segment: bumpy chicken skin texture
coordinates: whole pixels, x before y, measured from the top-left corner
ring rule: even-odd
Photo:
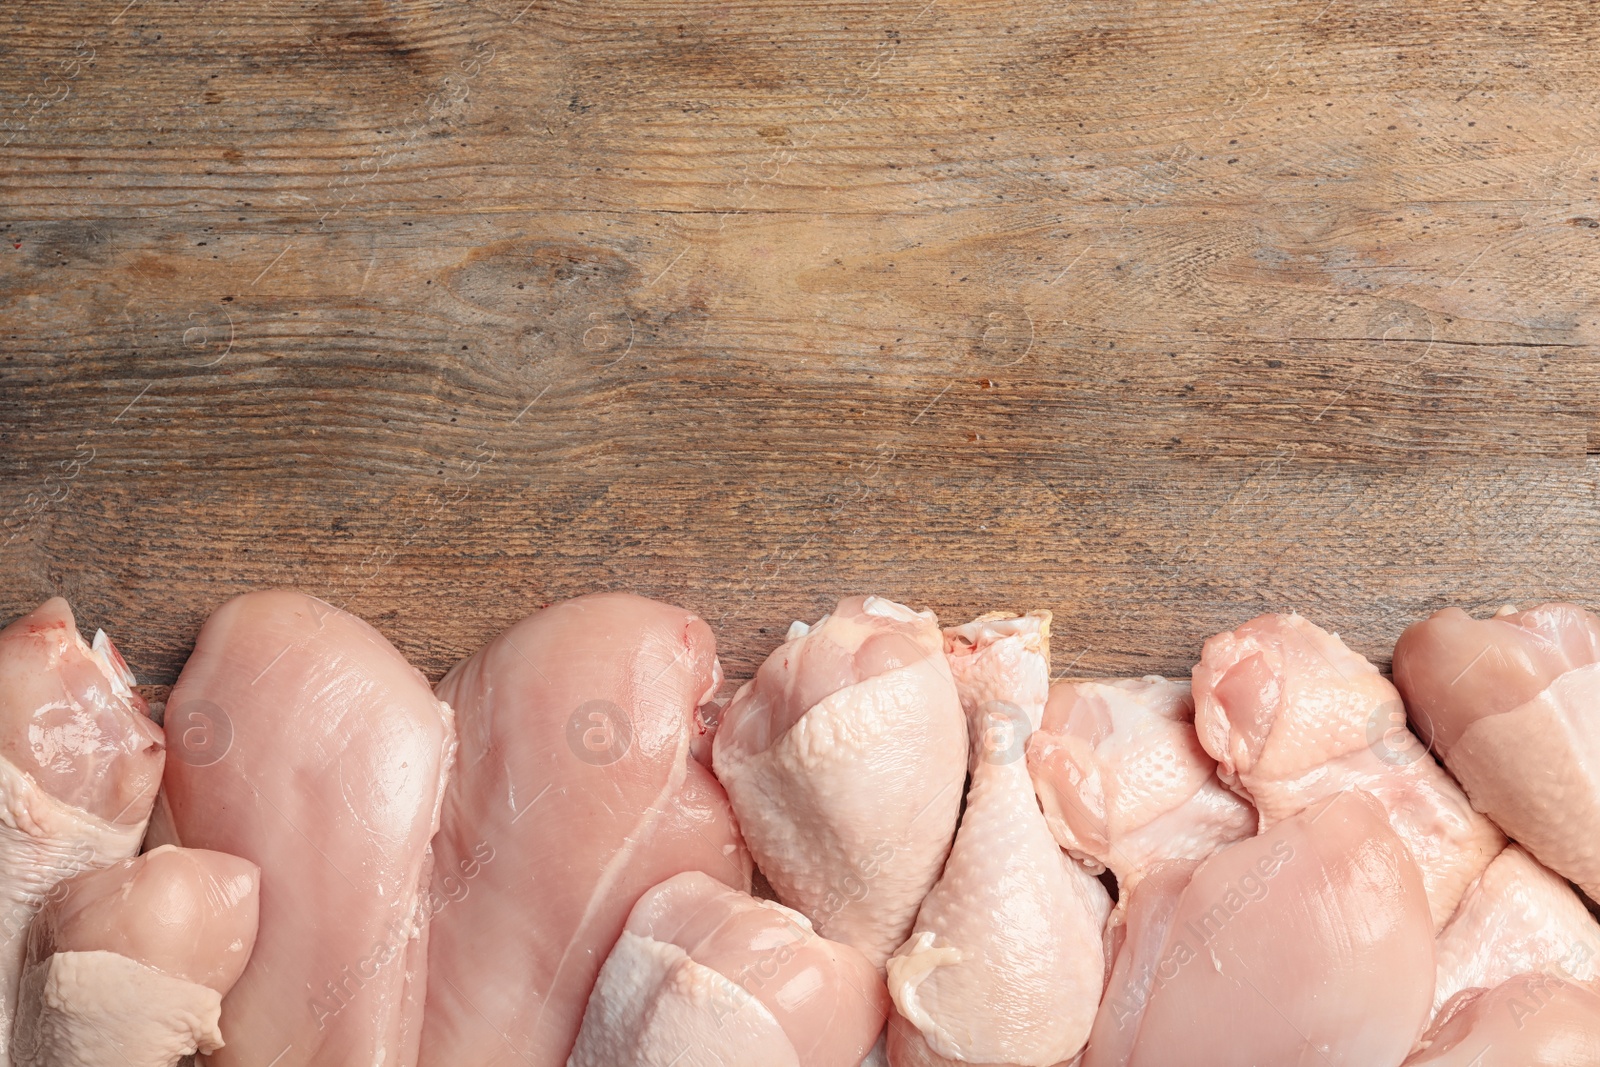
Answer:
[[[75,874],[104,867],[137,852],[162,775],[165,753],[161,729],[148,719],[146,703],[133,691],[134,678],[109,638],[98,632],[92,644],[83,640],[66,600],[53,598],[0,631],[0,803],[6,815],[0,822],[0,1067],[7,1064],[11,1030],[30,920],[55,886]]]
[[[1041,804],[1058,843],[1093,869],[1111,869],[1124,899],[1154,864],[1177,859],[1204,859],[1225,845],[1255,833],[1258,817],[1249,802],[1224,786],[1216,776],[1216,762],[1203,748],[1193,726],[1194,709],[1189,683],[1148,676],[1141,679],[1059,681],[1051,687],[1041,730],[1028,740],[1028,763]]]
[[[850,597],[814,626],[800,624],[731,700],[716,734],[713,761],[756,861],[782,902],[808,916],[822,936],[856,946],[880,967],[907,936],[920,903],[937,878],[952,842],[967,764],[967,728],[934,616],[878,597]]]
[[[972,774],[960,827],[940,879],[922,903],[910,939],[888,960],[888,980],[900,1016],[911,1025],[891,1027],[887,1052],[892,1067],[960,1062],[1045,1067],[1067,1060],[1082,1048],[1094,1018],[1104,978],[1102,931],[1111,901],[1097,879],[1059,849],[1038,806],[1024,758],[1025,741],[1042,719],[1049,683],[1048,612],[988,617],[945,631],[946,651],[972,735]]]
[[[18,1067],[167,1067],[195,1051],[214,1052],[224,1044],[220,1026],[221,1002],[242,973],[256,940],[259,905],[259,869],[249,861],[221,853],[168,846],[61,883],[32,926],[13,1050]]]

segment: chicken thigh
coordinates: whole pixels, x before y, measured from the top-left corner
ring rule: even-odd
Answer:
[[[945,631],[946,652],[971,732],[972,769],[965,810],[942,875],[921,905],[910,939],[887,961],[888,983],[904,1025],[892,1025],[887,1048],[891,1067],[960,1063],[1050,1067],[1080,1052],[1093,1022],[1105,974],[1102,934],[1111,899],[1094,875],[1068,857],[1055,842],[1035,797],[1024,754],[1028,737],[1041,721],[1049,685],[1048,611],[1018,617],[990,616]]]
[[[248,965],[223,1002],[221,1025],[228,1043],[208,1059],[216,1067],[409,1067],[416,1062],[427,933],[430,848],[455,743],[451,710],[436,700],[423,677],[370,625],[315,598],[290,591],[265,591],[236,596],[208,617],[166,706],[165,725],[171,751],[162,793],[179,844],[242,856],[261,868],[259,936]]]
[[[1423,1039],[1423,1048],[1405,1061],[1406,1067],[1593,1067],[1600,1062],[1600,995],[1591,987],[1540,972],[1517,976],[1488,990],[1475,990],[1454,1002],[1447,1014]]]
[[[888,1012],[888,995],[874,967],[858,950],[818,937],[805,917],[775,902],[757,900],[697,871],[675,876],[644,895],[633,910],[595,985],[568,1067],[858,1067],[875,1042]]]
[[[1266,615],[1206,641],[1201,661],[1193,670],[1197,731],[1206,750],[1218,760],[1220,777],[1255,802],[1263,829],[1342,789],[1359,788],[1376,797],[1421,869],[1436,930],[1450,918],[1465,891],[1506,844],[1502,832],[1472,808],[1458,786],[1408,732],[1398,691],[1366,660],[1345,646],[1340,640],[1297,615]]]
[[[1183,859],[1202,860],[1227,844],[1256,833],[1257,817],[1252,805],[1217,779],[1215,760],[1204,750],[1193,727],[1194,709],[1189,684],[1151,676],[1141,679],[1060,681],[1051,688],[1041,730],[1028,741],[1028,763],[1041,805],[1058,843],[1094,871],[1110,869],[1116,878],[1121,901],[1125,901],[1143,875],[1158,862]]]
[[[520,621],[449,672],[437,692],[458,709],[461,734],[460,768],[448,794],[437,850],[428,998],[421,1062],[428,1067],[554,1067],[568,1061],[597,975],[641,895],[679,872],[700,871],[739,891],[750,888],[751,867],[722,788],[690,751],[700,728],[697,712],[722,682],[712,632],[703,621],[686,610],[631,594],[601,593],[558,603]]]
[[[184,1055],[214,1051],[224,1044],[218,1024],[222,1002],[247,963],[257,935],[259,871],[251,862],[217,852],[181,849],[168,845],[102,870],[83,874],[60,884],[32,926],[12,1051],[16,1067],[173,1067]]]
[[[1535,860],[1514,843],[1496,858],[1464,897],[1456,912],[1436,940],[1438,971],[1434,1006],[1437,1013],[1456,993],[1472,987],[1491,988],[1521,973],[1542,972],[1583,981],[1600,980],[1600,928],[1570,885]]]
[[[55,597],[0,631],[0,866],[0,1067],[8,1063],[12,1023],[30,922],[55,885],[76,874],[105,867],[137,853],[161,778],[165,755],[161,730],[148,717],[148,707],[132,689],[136,681],[107,635],[97,631],[92,645],[81,638],[67,601]]]
[[[1422,1032],[1429,1015],[1434,977],[1432,926],[1420,871],[1376,800],[1358,790],[1337,793],[1198,863],[1179,861],[1158,865],[1135,889],[1128,913],[1128,935],[1117,958],[1089,1044],[1084,1067],[1398,1067]]]
[[[1394,650],[1393,673],[1419,732],[1460,781],[1474,804],[1550,868],[1577,883],[1591,899],[1600,902],[1600,723],[1600,618],[1573,605],[1556,603],[1476,621],[1457,608],[1448,608],[1405,630]]]
[[[916,612],[882,597],[848,597],[814,626],[794,623],[788,639],[732,697],[714,741],[714,767],[727,791],[755,859],[780,901],[806,915],[822,936],[857,947],[880,968],[908,934],[920,904],[938,876],[951,846],[967,767],[967,728],[933,613]]]

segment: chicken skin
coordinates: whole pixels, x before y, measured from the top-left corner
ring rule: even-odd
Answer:
[[[1297,615],[1266,615],[1206,641],[1201,661],[1193,670],[1196,724],[1202,745],[1218,761],[1221,778],[1255,802],[1263,829],[1340,790],[1358,788],[1377,798],[1422,871],[1435,928],[1443,928],[1467,889],[1505,845],[1505,835],[1471,807],[1461,789],[1408,732],[1399,693],[1373,665],[1325,631]]]
[[[1488,990],[1475,989],[1456,999],[1444,1018],[1424,1036],[1422,1049],[1405,1061],[1405,1067],[1591,1067],[1600,1062],[1600,995],[1590,986],[1541,972],[1519,975]]]
[[[225,1044],[219,1026],[222,1000],[242,974],[255,943],[259,913],[259,869],[248,861],[226,854],[164,846],[107,868],[83,874],[60,884],[33,924],[21,991],[21,1005],[12,1047],[16,1067],[171,1067],[195,1051],[213,1053]]]
[[[1148,870],[1161,861],[1204,859],[1225,845],[1256,833],[1257,815],[1250,803],[1223,785],[1216,775],[1216,762],[1203,748],[1193,726],[1194,708],[1189,684],[1148,676],[1141,679],[1060,681],[1051,687],[1041,730],[1028,741],[1028,765],[1043,809],[1057,842],[1094,872],[1109,869],[1115,875],[1121,900],[1125,901]]]
[[[858,1067],[875,1042],[888,1012],[888,995],[872,964],[856,949],[820,938],[802,915],[772,901],[759,901],[698,871],[677,875],[646,893],[633,910],[594,987],[569,1067],[728,1067],[759,1064],[763,1067]]]
[[[946,652],[972,735],[972,769],[965,810],[942,875],[920,907],[911,936],[887,962],[888,982],[900,1017],[889,1031],[888,1056],[891,1067],[972,1063],[1051,1067],[1080,1052],[1093,1022],[1106,970],[1101,937],[1111,900],[1098,879],[1060,850],[1037,803],[1024,756],[1026,741],[1042,720],[1049,684],[1049,612],[1036,612],[1020,617],[993,615],[944,631]]]
[[[723,715],[714,743],[714,769],[726,789],[756,861],[780,901],[807,916],[822,936],[857,947],[879,968],[904,941],[951,848],[967,765],[967,727],[935,618],[881,597],[848,597],[813,627],[796,622],[786,640],[736,693]]]
[[[1600,902],[1600,750],[1600,618],[1573,605],[1556,603],[1476,621],[1458,608],[1447,608],[1405,630],[1394,650],[1394,675],[1419,733],[1458,778],[1474,804],[1544,864],[1577,884],[1593,901]]]
[[[1570,884],[1537,862],[1515,843],[1498,855],[1464,897],[1455,914],[1436,940],[1438,975],[1435,996],[1435,1012],[1464,988],[1491,988],[1519,974],[1541,972],[1582,981],[1600,980],[1600,928]]]

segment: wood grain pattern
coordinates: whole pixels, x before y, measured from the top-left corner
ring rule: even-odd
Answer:
[[[626,587],[688,604],[714,622],[733,678],[749,673],[794,617],[813,618],[844,592],[878,590],[958,619],[998,607],[1055,609],[1057,666],[1077,673],[1185,672],[1204,636],[1267,609],[1300,609],[1381,661],[1404,623],[1439,606],[1564,597],[1600,602],[1600,466],[1600,28],[1586,2],[1304,0],[800,3],[340,0],[221,5],[189,0],[35,0],[0,13],[0,220],[0,616],[58,591],[117,637],[141,678],[171,682],[205,613],[239,590],[290,583],[371,618],[432,676],[535,605],[599,587]]]

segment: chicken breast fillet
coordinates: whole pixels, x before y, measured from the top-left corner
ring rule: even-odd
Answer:
[[[228,1044],[209,1057],[214,1067],[409,1067],[416,1062],[424,981],[432,839],[456,742],[451,710],[434,697],[425,680],[376,630],[359,619],[308,595],[280,590],[245,594],[230,600],[209,617],[167,703],[165,726],[173,757],[167,764],[162,796],[179,844],[241,856],[261,868],[259,933],[249,964],[223,1001],[222,1024]]]
[[[967,766],[967,729],[935,617],[878,597],[848,597],[814,626],[796,623],[787,639],[737,692],[724,713],[714,744],[714,768],[725,787],[755,859],[780,901],[806,915],[821,935],[859,948],[878,968],[905,941],[920,904],[937,878],[951,847]]]
[[[97,631],[92,644],[82,640],[67,601],[55,597],[0,631],[0,1067],[7,1065],[29,925],[54,888],[72,875],[105,867],[137,853],[160,784],[165,754],[161,730],[149,718],[146,704],[133,690],[136,681],[109,638]]]
[[[631,913],[625,929],[600,972],[569,1067],[730,1067],[747,1064],[775,1067],[857,1067],[871,1049],[887,1016],[889,997],[872,964],[856,949],[820,938],[802,915],[772,901],[759,901],[696,871],[674,876],[644,895]]]
[[[1450,918],[1465,891],[1505,845],[1505,835],[1469,804],[1463,792],[1407,730],[1399,693],[1371,664],[1332,635],[1297,615],[1264,615],[1230,632],[1209,637],[1193,674],[1197,732],[1204,747],[1218,761],[1220,777],[1255,802],[1263,829],[1340,790],[1358,788],[1377,798],[1422,871],[1436,930]]]
[[[1237,1067],[1252,1064],[1274,1067],[1398,1067],[1428,1021],[1434,975],[1432,928],[1421,873],[1376,800],[1361,792],[1346,790],[1275,823],[1259,836],[1233,844],[1197,865],[1185,860],[1159,865],[1135,889],[1128,913],[1128,935],[1117,957],[1089,1045],[1084,1067]]]
[[[737,890],[749,890],[752,868],[721,786],[691,752],[701,728],[698,709],[713,697],[722,680],[712,633],[703,620],[681,608],[625,593],[600,593],[562,602],[528,616],[452,669],[437,691],[458,710],[461,729],[459,772],[450,789],[438,838],[426,1018],[421,1062],[429,1067],[555,1067],[569,1058],[598,973],[642,894],[676,874],[698,870]]]

